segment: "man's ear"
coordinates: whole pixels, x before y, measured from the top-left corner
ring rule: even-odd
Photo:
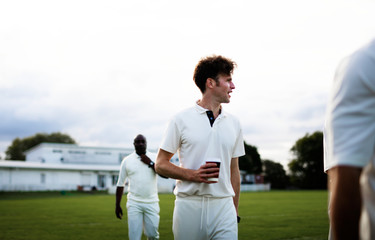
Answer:
[[[207,78],[206,83],[206,88],[211,88],[212,89],[216,84],[216,83],[215,79],[211,78]]]

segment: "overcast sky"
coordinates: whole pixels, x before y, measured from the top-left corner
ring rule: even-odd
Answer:
[[[225,110],[237,116],[242,124],[245,141],[257,147],[262,158],[277,161],[285,166],[293,157],[289,150],[297,140],[305,135],[323,129],[325,108],[335,69],[341,59],[375,36],[375,1],[315,0],[267,0],[263,1],[237,0],[223,1],[217,0],[161,1],[157,0],[119,1],[108,0],[102,1],[85,0],[63,1],[14,1],[0,1],[0,151],[2,156],[15,137],[21,138],[40,133],[62,132],[70,135],[82,146],[132,147],[132,140],[136,134],[142,133],[147,137],[149,148],[157,149],[170,117],[184,108],[192,106],[201,96],[192,79],[194,67],[201,57],[213,54],[223,55],[236,61],[238,65],[233,77],[236,88],[232,94],[231,103],[223,106]]]

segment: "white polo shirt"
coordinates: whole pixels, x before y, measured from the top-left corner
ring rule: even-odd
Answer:
[[[196,104],[195,106],[187,109],[177,114],[170,122],[163,139],[160,148],[168,152],[173,153],[178,152],[181,167],[191,169],[197,169],[204,164],[206,159],[210,157],[217,157],[221,159],[221,163],[218,183],[211,184],[190,182],[178,180],[174,193],[178,196],[186,196],[195,195],[211,197],[226,197],[235,195],[230,179],[230,167],[231,159],[245,155],[242,131],[238,119],[222,110],[211,128],[206,112],[207,110]]]
[[[128,200],[132,200],[140,202],[144,202],[148,203],[153,202],[158,202],[157,176],[153,169],[149,167],[141,161],[141,157],[134,152],[122,160],[117,186],[124,187],[128,177],[129,182],[127,198]],[[156,153],[147,152],[146,154],[154,163],[156,159]]]
[[[374,159],[375,141],[375,40],[373,42],[357,51],[341,63],[336,73],[334,83],[332,94],[328,103],[324,139],[325,145],[324,171],[338,165],[345,165],[359,167],[363,167],[368,164],[371,159]]]

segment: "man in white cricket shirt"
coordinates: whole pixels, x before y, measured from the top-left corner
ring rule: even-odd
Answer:
[[[330,193],[329,207],[330,225],[330,239],[375,239],[375,40],[356,51],[342,62],[336,72],[334,84],[327,110],[325,133],[325,156],[324,160],[325,170],[328,174],[328,185]]]
[[[146,138],[142,135],[137,135],[134,140],[135,152],[124,158],[121,164],[118,182],[117,181],[116,198],[116,207],[115,211],[116,215],[120,220],[124,214],[120,205],[126,181],[128,178],[129,183],[126,208],[127,206],[128,234],[130,240],[141,240],[142,228],[148,239],[159,239],[159,234],[158,230],[159,222],[159,211],[160,213],[157,185],[157,175],[154,169],[154,163],[156,158],[156,154],[146,151],[147,147],[147,143]]]
[[[244,154],[244,145],[241,127],[237,118],[223,110],[222,103],[230,103],[230,95],[235,87],[232,78],[232,72],[236,65],[231,59],[215,55],[201,59],[195,69],[193,78],[202,94],[202,98],[196,102],[194,106],[183,111],[174,116],[170,122],[160,147],[156,162],[156,171],[160,174],[178,180],[174,193],[176,197],[173,219],[173,233],[176,240],[224,239],[229,240],[238,238],[238,208],[240,189],[240,178],[238,158]],[[176,166],[169,161],[177,150],[179,155],[180,166]],[[213,160],[220,161],[220,166],[215,163],[206,163]]]

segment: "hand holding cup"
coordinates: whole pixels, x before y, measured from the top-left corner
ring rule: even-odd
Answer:
[[[221,162],[220,158],[207,158],[205,162],[206,164],[209,163],[215,163],[216,165],[215,169],[216,168],[219,168],[220,169]],[[209,181],[214,182],[218,182],[219,172],[217,177],[212,177],[206,179]]]

